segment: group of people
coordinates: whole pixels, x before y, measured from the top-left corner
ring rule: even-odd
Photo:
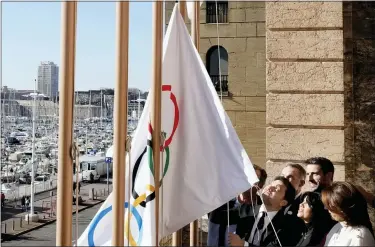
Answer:
[[[21,206],[23,211],[28,211],[28,210],[30,203],[30,197],[28,196],[23,195],[21,199]]]
[[[330,160],[322,157],[314,157],[305,161],[306,169],[300,164],[287,164],[278,176],[266,186],[267,173],[261,167],[254,165],[259,182],[251,188],[229,202],[209,213],[208,234],[207,246],[353,246],[375,246],[374,234],[368,211],[367,204],[375,207],[374,195],[364,190],[361,186],[346,182],[333,182],[334,166]]]

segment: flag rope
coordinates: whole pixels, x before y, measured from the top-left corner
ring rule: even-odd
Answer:
[[[78,139],[78,134],[76,134],[77,142],[72,144],[75,152],[74,151],[74,156],[76,172],[76,216],[75,224],[76,232],[75,244],[77,247],[79,235],[79,212],[78,208],[79,202],[78,198],[79,194],[79,175],[80,167],[79,158],[80,152],[79,154]],[[77,122],[77,114],[74,110],[73,112],[74,118],[74,127]],[[79,103],[78,92],[75,95],[75,103]]]
[[[215,4],[216,20],[216,28],[217,36],[218,58],[219,76],[220,97],[220,100],[223,105],[223,96],[222,87],[221,68],[221,63],[220,44],[220,37],[219,30],[218,11],[218,5],[217,0],[215,0]],[[227,204],[227,235],[229,236],[230,219],[230,215],[229,210],[230,210],[229,203],[228,201]]]
[[[128,196],[128,201],[130,206],[131,194],[131,182],[130,178],[131,170],[131,145],[132,139],[129,135],[126,141],[126,150],[128,154],[129,158],[128,167],[129,165],[128,186],[127,184]],[[128,207],[127,216],[129,217],[125,218],[126,226],[125,224],[125,229],[129,228],[130,224],[130,207]],[[128,247],[130,244],[130,240],[129,242],[130,236],[130,231],[128,231],[127,234],[127,239]],[[126,172],[126,169],[125,170]]]

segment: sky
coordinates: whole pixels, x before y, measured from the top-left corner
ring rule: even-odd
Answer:
[[[37,71],[41,61],[52,61],[60,67],[61,61],[61,2],[2,2],[2,81],[2,85],[17,89],[34,89],[34,81],[37,77]],[[101,87],[114,88],[115,84],[115,44],[115,28],[116,12],[115,2],[78,2],[77,20],[75,90],[97,89]],[[129,87],[136,87],[144,91],[148,91],[151,84],[152,44],[152,2],[130,2],[129,72]]]

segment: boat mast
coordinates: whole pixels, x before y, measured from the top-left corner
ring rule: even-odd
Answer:
[[[34,214],[34,193],[35,173],[34,169],[35,161],[35,128],[36,122],[35,124],[36,106],[37,93],[36,88],[36,81],[35,79],[34,88],[33,102],[32,119],[32,154],[31,161],[32,165],[31,174],[32,172],[31,179],[31,195],[30,204],[31,204],[30,208],[30,212],[31,218]]]
[[[137,124],[139,123],[140,115],[140,99],[141,101],[140,94],[140,89],[138,92],[138,108],[137,119],[137,121],[138,119]]]
[[[103,104],[102,97],[102,88],[100,91],[100,123],[101,129],[103,127],[102,122],[102,117],[103,119],[102,113],[103,109],[103,105],[102,102]]]

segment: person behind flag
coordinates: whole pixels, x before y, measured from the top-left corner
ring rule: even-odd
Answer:
[[[258,166],[253,166],[259,176],[259,183],[254,186],[237,197],[238,203],[236,208],[230,209],[231,211],[235,211],[236,217],[237,215],[236,222],[237,225],[236,230],[237,234],[242,237],[245,235],[248,229],[248,218],[243,213],[240,217],[238,212],[250,212],[254,206],[258,205],[262,205],[262,201],[259,194],[265,184],[267,178],[267,174],[265,170]],[[252,215],[248,217],[253,217]]]
[[[207,215],[209,218],[208,223],[208,229],[207,246],[228,246],[227,231],[228,233],[228,207],[227,202]],[[251,197],[258,201],[258,205],[262,203],[258,195],[256,195],[257,190],[255,186],[245,192],[240,194],[238,197],[233,199],[229,201],[229,231],[231,232],[235,231],[237,227],[238,215],[238,211],[233,210],[238,203],[245,204],[251,204]],[[264,185],[267,178],[267,174],[265,170],[258,166],[254,164],[254,168],[256,173],[259,180],[257,184],[258,188],[263,188]]]
[[[259,180],[260,181],[253,186],[253,187],[246,191],[240,194],[237,198],[237,200],[240,204],[253,205],[253,204],[260,205],[262,204],[261,200],[258,194],[257,195],[258,190],[263,188],[266,182],[267,176],[267,172],[262,168],[261,167],[254,164],[254,168],[256,173]]]
[[[293,202],[295,197],[295,189],[287,179],[281,176],[277,176],[273,181],[273,182],[264,188],[261,195],[263,200],[263,204],[256,206],[245,212],[240,211],[240,216],[246,219],[241,226],[238,226],[236,232],[237,233],[239,227],[246,227],[246,231],[243,230],[242,236],[234,233],[229,233],[229,238],[230,246],[281,246],[295,246],[298,242],[302,233],[302,229],[296,226],[295,221],[295,217],[289,217],[289,215],[284,213],[285,206]]]

